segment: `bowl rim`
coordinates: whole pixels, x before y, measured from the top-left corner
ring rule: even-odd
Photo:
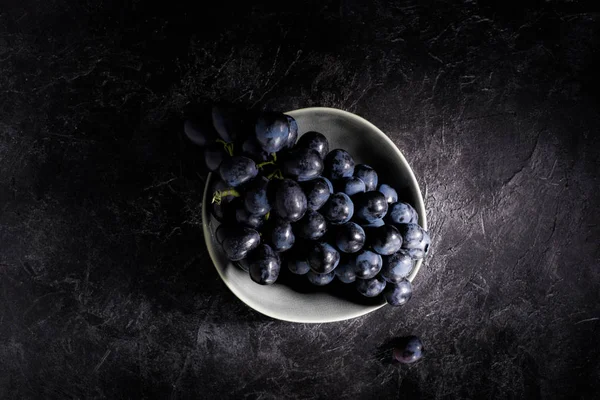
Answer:
[[[363,310],[336,318],[321,319],[317,317],[310,318],[302,317],[288,317],[280,315],[262,307],[260,303],[256,303],[246,297],[243,293],[230,283],[215,261],[217,259],[216,248],[210,239],[212,235],[210,228],[212,218],[207,207],[209,183],[211,182],[213,173],[208,173],[203,193],[202,214],[204,240],[213,264],[223,282],[236,297],[248,306],[258,312],[274,319],[297,323],[322,323],[337,322],[356,318],[382,308],[386,303],[373,306],[365,306]],[[339,109],[326,107],[308,107],[284,112],[284,113],[293,117],[306,113],[323,112],[337,115],[346,118],[353,119],[361,124],[365,125],[387,142],[407,169],[411,181],[409,186],[414,186],[417,192],[417,203],[415,207],[420,219],[420,225],[427,231],[427,218],[422,194],[418,182],[410,165],[402,153],[394,143],[386,134],[373,124],[359,115]],[[407,279],[412,282],[422,266],[423,260],[418,260]]]

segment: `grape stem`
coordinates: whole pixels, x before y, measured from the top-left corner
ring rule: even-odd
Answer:
[[[229,196],[238,197],[241,195],[234,189],[232,188],[220,191],[216,191],[213,193],[212,202],[217,204],[220,205],[223,198]]]
[[[260,163],[256,165],[258,167],[256,168],[263,169],[261,168],[267,165],[275,165],[277,164],[273,161],[267,161]]]
[[[228,156],[233,156],[233,143],[225,142],[225,141],[221,139],[217,139],[216,142],[219,143],[223,144],[225,151],[230,155]]]
[[[267,176],[268,179],[270,180],[274,178],[279,179],[283,179],[283,174],[282,176],[281,170],[277,169],[275,171],[268,175]]]

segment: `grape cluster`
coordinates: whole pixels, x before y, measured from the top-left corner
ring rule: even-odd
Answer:
[[[418,225],[418,214],[410,204],[400,201],[396,190],[388,184],[379,182],[378,173],[370,166],[356,163],[351,155],[343,149],[330,149],[326,136],[317,132],[307,132],[298,139],[298,126],[294,118],[279,112],[264,112],[256,114],[224,107],[212,107],[212,123],[204,124],[196,120],[186,120],[183,130],[191,141],[203,147],[206,167],[218,175],[210,190],[212,194],[211,213],[221,223],[216,231],[216,238],[229,260],[246,271],[254,282],[265,286],[276,282],[284,265],[294,274],[301,275],[315,286],[327,285],[335,279],[352,286],[364,297],[382,296],[393,306],[405,304],[412,296],[412,285],[407,279],[416,261],[427,254],[430,244],[429,234]]]

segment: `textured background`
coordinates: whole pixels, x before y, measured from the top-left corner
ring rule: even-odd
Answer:
[[[599,221],[600,129],[599,80],[600,15],[577,1],[518,3],[518,8],[489,1],[367,1],[282,2],[261,6],[241,6],[219,1],[210,12],[163,2],[83,0],[7,0],[0,9],[0,398],[233,398],[238,399],[315,398],[597,398],[600,391],[600,278]],[[409,159],[424,191],[434,248],[417,280],[413,299],[405,308],[385,308],[362,318],[334,324],[303,325],[274,321],[251,310],[233,296],[219,278],[203,244],[200,213],[204,174],[197,152],[180,136],[182,115],[198,104],[221,99],[250,107],[286,110],[315,105],[341,108],[362,115],[386,132]],[[391,364],[385,342],[408,333],[421,335],[428,350],[427,359],[409,368]]]

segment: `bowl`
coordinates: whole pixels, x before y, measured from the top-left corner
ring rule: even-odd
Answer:
[[[275,284],[268,286],[259,285],[252,281],[247,273],[227,260],[215,237],[215,231],[219,223],[211,214],[209,205],[212,197],[208,190],[215,175],[210,173],[204,191],[202,213],[205,242],[213,262],[220,276],[231,291],[242,301],[255,310],[274,319],[300,323],[323,323],[339,321],[355,318],[374,311],[386,305],[385,301],[381,296],[371,299],[360,296],[354,288],[335,280],[329,285],[322,287],[315,287],[309,284],[304,276],[296,276],[292,279],[284,273],[286,266],[282,264],[282,274]],[[424,205],[419,186],[411,167],[395,144],[378,128],[366,120],[352,113],[332,108],[313,107],[286,112],[297,120],[300,136],[309,131],[318,131],[326,136],[330,145],[330,149],[343,148],[351,154],[357,163],[369,164],[379,173],[379,183],[388,183],[398,191],[400,200],[410,203],[416,210],[419,216],[419,224],[426,230],[427,225]],[[418,260],[408,279],[413,282],[422,264],[422,260]]]

